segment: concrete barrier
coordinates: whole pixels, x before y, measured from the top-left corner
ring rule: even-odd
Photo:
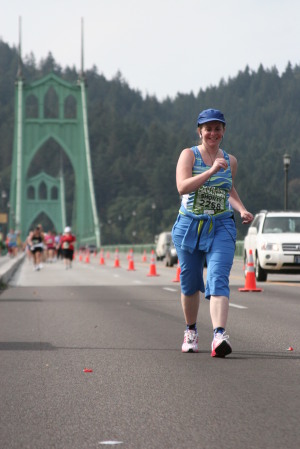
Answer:
[[[17,256],[13,258],[9,258],[8,256],[2,256],[5,257],[6,261],[1,260],[0,271],[0,284],[7,284],[13,275],[25,258],[25,252],[18,254]]]

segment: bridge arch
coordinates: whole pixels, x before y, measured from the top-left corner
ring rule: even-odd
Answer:
[[[43,231],[46,232],[51,231],[55,231],[56,233],[60,233],[63,231],[56,227],[57,225],[48,214],[46,210],[42,209],[36,212],[36,213],[28,223],[27,231],[27,235],[28,235],[30,231],[34,229],[37,225],[42,225]]]

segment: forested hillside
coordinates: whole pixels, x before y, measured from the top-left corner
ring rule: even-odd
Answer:
[[[159,101],[154,97],[143,97],[139,91],[131,89],[120,73],[110,82],[94,67],[86,72],[90,142],[96,198],[101,226],[102,243],[152,242],[154,234],[170,229],[175,219],[179,205],[179,198],[175,183],[175,170],[178,157],[182,149],[197,143],[196,119],[200,110],[211,107],[222,109],[228,123],[222,147],[237,157],[239,164],[236,187],[247,208],[254,213],[261,209],[282,209],[284,198],[284,173],[282,157],[286,151],[291,155],[291,163],[289,174],[289,209],[300,210],[300,66],[293,67],[289,64],[283,74],[279,75],[276,68],[265,69],[261,65],[256,73],[247,67],[232,79],[220,81],[219,85],[200,91],[197,96],[193,94],[178,94],[176,98]],[[16,50],[0,40],[0,172],[1,188],[9,193],[14,121],[14,82],[17,74],[18,58]],[[76,83],[78,74],[74,68],[61,68],[50,53],[46,59],[37,63],[33,54],[23,60],[23,75],[26,83],[38,79],[52,71],[72,83]],[[45,158],[35,160],[36,170],[44,169],[53,175],[58,164],[45,163]],[[237,216],[239,239],[246,231]],[[68,209],[70,217],[72,208],[70,193]],[[65,173],[68,179],[72,179],[72,173]]]

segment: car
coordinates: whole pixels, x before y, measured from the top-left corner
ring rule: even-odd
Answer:
[[[269,211],[263,210],[256,214],[252,223],[244,240],[244,259],[245,269],[247,269],[249,251],[252,250],[256,280],[263,282],[267,280],[267,275],[271,273],[296,274],[300,274],[300,212],[280,211]]]
[[[164,259],[166,255],[167,251],[171,244],[172,240],[171,232],[163,232],[158,235],[156,246],[156,258],[158,261]]]
[[[97,246],[94,244],[90,244],[86,246],[86,249],[91,253],[97,253]]]
[[[93,244],[85,245],[81,244],[78,249],[79,249],[80,252],[84,252],[89,251],[91,253],[97,253],[97,246]]]
[[[173,242],[171,242],[169,246],[168,246],[166,250],[165,261],[165,265],[168,267],[172,267],[176,264],[178,263],[178,257],[176,249]]]

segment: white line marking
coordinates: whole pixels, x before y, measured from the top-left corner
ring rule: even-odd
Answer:
[[[139,280],[134,280],[133,283],[139,284],[143,284],[143,282]]]
[[[234,307],[240,309],[248,309],[248,307],[243,306],[232,303],[229,303],[229,306]]]
[[[123,444],[123,442],[119,441],[103,441],[98,443],[101,445],[112,445]]]
[[[163,287],[163,289],[171,292],[177,292],[177,289],[170,288],[166,287]]]

